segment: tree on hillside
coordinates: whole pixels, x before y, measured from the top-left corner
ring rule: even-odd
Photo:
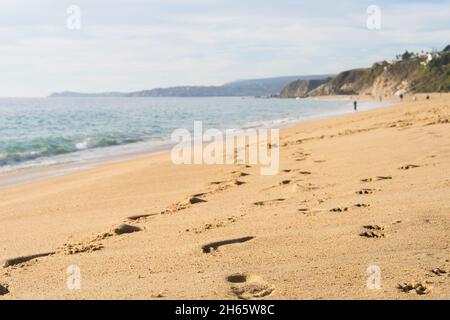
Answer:
[[[406,51],[402,54],[401,58],[403,61],[407,61],[414,57],[414,53],[412,52]]]
[[[400,54],[396,55],[397,60],[406,61],[410,60],[418,55],[413,52],[410,52],[406,50],[403,54]]]

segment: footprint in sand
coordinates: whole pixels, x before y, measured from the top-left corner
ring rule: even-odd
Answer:
[[[5,295],[9,293],[8,287],[9,286],[5,285],[0,284],[0,296]]]
[[[249,241],[256,238],[252,236],[248,236],[246,237],[221,241],[209,243],[203,246],[202,245],[202,249],[203,253],[211,253],[212,251],[216,251],[220,247],[226,245],[241,243]]]
[[[257,299],[265,297],[270,295],[274,291],[274,287],[270,285],[264,280],[258,276],[249,275],[238,273],[229,276],[226,278],[227,282],[231,283],[231,293],[235,295],[239,299],[246,300]]]
[[[431,289],[431,288],[427,286],[417,282],[413,281],[414,282],[406,282],[399,284],[398,284],[397,288],[401,290],[403,292],[408,293],[412,291],[416,292],[417,294],[422,295],[430,293]]]
[[[5,268],[25,263],[29,261],[48,256],[55,254],[55,252],[46,252],[48,253],[43,253],[30,255],[13,258],[4,260],[2,263],[3,267]]]
[[[62,252],[66,254],[75,254],[85,252],[91,252],[100,250],[104,248],[102,244],[94,243],[98,241],[116,235],[121,235],[141,231],[142,229],[136,226],[125,224],[121,224],[110,231],[99,235],[87,243],[65,244],[58,252]],[[1,262],[1,265],[5,268],[14,266],[22,264],[40,258],[50,256],[58,253],[54,250],[53,252],[49,252],[30,255],[7,259]]]
[[[165,209],[160,212],[160,214],[173,214],[185,209],[186,209],[190,206],[189,201],[187,202],[178,202],[171,205]]]
[[[345,212],[349,210],[349,208],[347,207],[335,207],[337,208],[333,208],[328,211],[332,212]]]
[[[220,181],[215,181],[210,183],[210,185],[216,186],[216,188],[210,192],[212,194],[217,192],[222,191],[231,187],[234,185],[236,186],[240,186],[246,184],[246,182],[238,179],[236,178],[234,178],[230,180]]]
[[[134,221],[144,220],[149,217],[158,215],[158,213],[154,213],[152,214],[146,214],[136,215],[130,216],[125,219],[129,220]]]
[[[102,233],[86,241],[77,243],[67,243],[61,248],[57,251],[59,252],[70,255],[82,253],[93,252],[101,250],[104,248],[103,244],[99,242],[107,238],[114,236],[118,236],[131,233],[142,231],[139,227],[127,224],[122,224],[118,226],[111,229],[107,232]]]
[[[192,232],[198,234],[214,229],[227,226],[228,225],[237,222],[239,218],[236,216],[232,216],[222,220],[211,222],[213,223],[207,223],[200,227],[196,227],[184,230],[187,232]],[[241,217],[245,216],[245,214],[243,214],[239,217]]]
[[[227,180],[223,181],[216,181],[210,182],[210,185],[216,187],[210,192],[213,193],[221,191],[222,191],[231,187],[233,182],[231,181],[233,180]],[[240,185],[238,184],[234,182],[235,185]],[[238,181],[237,179],[233,181]]]
[[[117,227],[115,227],[112,231],[113,235],[120,235],[137,232],[142,231],[142,229],[136,226],[134,226],[126,224],[122,224]]]
[[[361,179],[362,182],[371,182],[383,180],[388,180],[393,178],[390,176],[377,176],[375,177],[368,178],[364,179]]]
[[[305,215],[310,216],[321,212],[321,210],[319,209],[312,209],[304,208],[300,208],[298,209],[297,210],[297,211],[304,214]]]
[[[429,271],[435,275],[440,276],[442,276],[448,273],[448,272],[440,268],[436,268]]]
[[[276,199],[261,201],[254,202],[253,204],[259,206],[263,206],[277,203],[287,200],[284,198],[278,198]]]
[[[203,199],[203,197],[213,192],[209,192],[207,193],[200,193],[192,195],[185,201],[182,201],[174,203],[165,209],[160,212],[160,214],[172,214],[186,209],[195,204],[207,202],[207,200]],[[218,184],[222,182],[220,182],[213,182]]]
[[[298,150],[300,151],[296,151],[292,153],[292,156],[299,156],[306,157],[304,156],[309,156],[312,154],[302,151]]]
[[[370,204],[360,203],[353,205],[356,207],[362,208],[366,207],[370,207]]]
[[[375,189],[371,189],[363,188],[365,189],[361,189],[361,190],[356,192],[356,194],[365,195],[374,193],[374,192],[379,190]]]
[[[407,170],[420,167],[419,165],[409,164],[407,165],[401,166],[401,167],[397,169],[401,170]]]
[[[231,172],[232,176],[235,177],[245,177],[250,175],[249,173],[238,171],[235,171]]]
[[[99,251],[105,247],[100,243],[90,243],[92,244],[87,243],[87,244],[82,243],[79,243],[75,244],[67,244],[63,247],[61,251],[65,254],[71,255],[76,254],[83,253]]]
[[[288,180],[282,180],[280,183],[279,181],[279,185],[287,185],[291,183],[291,180],[287,179]]]
[[[366,225],[362,227],[365,229],[365,230],[360,233],[359,235],[363,237],[372,238],[381,238],[385,237],[385,234],[383,233],[384,227],[383,227],[376,225]]]
[[[96,241],[104,239],[109,237],[122,235],[137,232],[142,231],[142,229],[136,226],[131,225],[127,224],[122,224],[118,226],[113,228],[109,231],[101,234],[96,237],[93,241]]]
[[[207,201],[199,197],[205,194],[198,194],[200,195],[195,195],[189,198],[189,203],[191,204],[195,204],[200,203],[207,202]]]
[[[298,174],[303,175],[309,175],[312,173],[309,171],[304,171],[297,169],[284,169],[286,170],[282,170],[282,172],[287,173],[291,173],[291,172],[293,173],[298,172]]]
[[[310,155],[309,153],[305,153],[300,151],[301,152],[296,152],[292,153],[292,155],[296,161],[303,161],[307,160]]]

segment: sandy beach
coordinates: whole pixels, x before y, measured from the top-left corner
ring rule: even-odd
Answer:
[[[118,162],[51,179],[0,189],[0,294],[1,299],[450,299],[450,94],[432,94],[430,101],[420,94],[415,102],[408,96],[404,102],[389,107],[303,123],[282,130],[280,146],[281,167],[277,176],[261,176],[258,166],[232,165],[174,165],[167,153]],[[67,284],[73,266],[80,269],[81,288],[70,289]],[[367,285],[374,269],[379,273],[380,287],[374,288]]]

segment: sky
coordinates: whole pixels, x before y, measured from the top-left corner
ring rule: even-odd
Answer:
[[[149,0],[0,0],[0,97],[38,97],[65,90],[87,92],[121,91],[125,92],[180,85],[217,85],[236,80],[291,75],[334,73],[353,68],[370,66],[375,61],[394,58],[396,54],[409,50],[413,51],[442,49],[450,43],[450,1],[386,1],[344,0],[336,1],[314,0]],[[379,11],[366,11],[371,4],[377,6]],[[79,11],[67,11],[74,4]]]

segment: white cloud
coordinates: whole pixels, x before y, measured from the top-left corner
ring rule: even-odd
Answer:
[[[37,5],[30,1],[0,1],[0,62],[1,78],[0,96],[35,95],[46,95],[53,91],[69,90],[86,91],[129,91],[155,87],[191,84],[218,84],[236,79],[282,75],[338,72],[343,69],[368,65],[375,60],[391,57],[404,49],[441,48],[447,44],[450,24],[446,15],[450,7],[449,2],[408,4],[402,1],[394,3],[381,2],[382,16],[382,31],[370,31],[365,26],[367,1],[343,1],[336,7],[335,2],[319,1],[213,1],[200,0],[144,1],[78,1],[82,11],[82,28],[78,32],[65,29],[66,7],[73,2],[45,0]]]

